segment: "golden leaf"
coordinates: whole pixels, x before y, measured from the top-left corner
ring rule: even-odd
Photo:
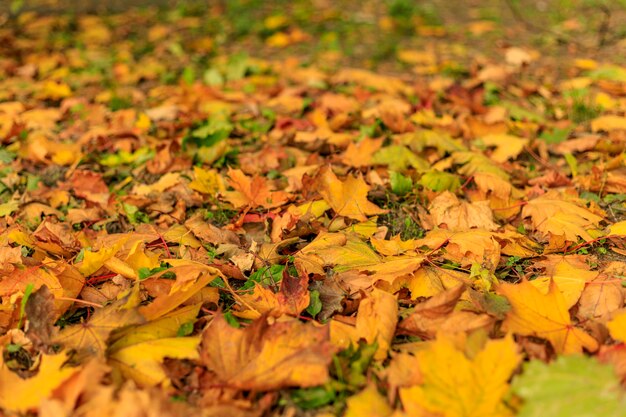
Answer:
[[[316,183],[318,191],[323,198],[338,215],[347,217],[361,221],[367,221],[367,216],[386,213],[387,211],[380,208],[367,200],[367,195],[369,188],[362,177],[354,177],[350,176],[343,182],[338,179],[330,167],[323,167],[318,174]]]
[[[347,408],[344,417],[385,417],[390,416],[393,410],[388,404],[386,400],[378,391],[378,390],[374,384],[369,384],[364,390],[352,396],[346,400]]]
[[[354,327],[336,320],[331,321],[330,328],[331,341],[337,346],[341,348],[347,348],[350,344],[357,345],[360,339],[364,339],[370,344],[377,342],[378,348],[374,357],[378,360],[382,360],[386,358],[394,335],[397,322],[398,309],[397,300],[395,296],[384,291],[374,288],[368,297],[361,301],[357,315],[356,324]]]
[[[452,339],[439,334],[436,340],[417,353],[417,364],[423,379],[422,384],[400,390],[400,397],[408,416],[438,415],[446,417],[500,417],[512,415],[511,411],[504,405],[503,400],[509,389],[508,381],[522,358],[517,352],[517,346],[511,335],[499,340],[489,340],[484,347],[472,358],[468,358],[464,352],[456,347]]]
[[[573,326],[564,298],[555,282],[551,281],[547,294],[544,294],[527,280],[524,280],[518,284],[509,284],[505,283],[498,286],[497,292],[506,297],[511,305],[511,309],[508,313],[503,325],[504,330],[523,335],[540,337],[549,340],[557,353],[580,353],[584,348],[592,352],[598,349],[598,344],[596,340],[583,331]]]
[[[579,206],[571,202],[556,198],[553,194],[546,194],[542,196],[529,201],[522,209],[522,217],[530,217],[535,228],[547,236],[551,234],[558,236],[562,236],[569,241],[576,242],[579,236],[587,241],[594,240],[587,230],[589,228],[595,227],[603,218],[593,213],[587,209]]]
[[[540,290],[543,295],[548,294],[551,281],[554,281],[563,295],[566,308],[569,309],[577,303],[585,287],[586,282],[591,281],[598,276],[598,272],[589,271],[588,269],[579,268],[563,259],[554,266],[553,274],[549,276],[541,276],[529,282]]]
[[[63,366],[68,359],[66,354],[59,354],[57,355],[42,355],[38,373],[33,377],[26,379],[22,378],[8,368],[0,358],[0,407],[8,411],[21,413],[25,413],[31,409],[36,408],[42,401],[50,396],[55,389],[80,369],[67,366]]]

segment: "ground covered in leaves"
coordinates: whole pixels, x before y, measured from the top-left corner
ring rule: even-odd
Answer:
[[[447,22],[435,3],[364,2],[361,8],[300,0],[276,9],[248,0],[210,6],[187,3],[171,9],[134,9],[107,15],[19,12],[20,1],[0,19],[0,361],[0,407],[6,415],[75,416],[359,416],[626,416],[626,308],[626,220],[626,66],[617,51],[626,47],[619,22],[625,11],[602,2],[567,2],[577,11],[573,16],[533,13],[511,0],[511,16],[502,19],[488,6],[462,9],[465,21]]]

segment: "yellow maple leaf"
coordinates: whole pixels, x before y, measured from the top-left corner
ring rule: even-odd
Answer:
[[[78,265],[78,269],[84,276],[88,276],[92,274],[102,267],[109,259],[113,258],[115,254],[119,251],[126,242],[127,238],[121,238],[116,243],[109,247],[105,247],[96,252],[89,250],[85,250],[82,262]]]
[[[580,297],[585,287],[586,282],[591,281],[598,276],[598,272],[590,271],[586,269],[579,268],[563,259],[555,265],[553,274],[550,276],[541,276],[529,282],[539,289],[544,295],[548,293],[551,280],[555,282],[563,295],[566,308],[568,309],[574,306]]]
[[[324,167],[318,174],[316,183],[319,192],[323,198],[338,215],[347,217],[361,221],[366,221],[369,215],[383,214],[387,212],[367,200],[367,195],[369,188],[362,177],[354,177],[350,176],[343,182],[339,180],[330,167]]]
[[[67,354],[60,354],[58,355],[42,355],[38,373],[33,377],[26,379],[22,378],[8,368],[0,358],[0,407],[6,411],[25,413],[29,410],[38,406],[42,401],[50,396],[54,390],[80,369],[62,365],[68,360]]]
[[[511,309],[503,323],[503,329],[522,335],[540,337],[549,341],[557,353],[580,353],[584,348],[590,351],[597,350],[598,344],[596,340],[586,333],[573,325],[563,296],[555,282],[551,280],[547,294],[544,294],[526,279],[517,284],[511,284],[505,283],[498,286],[497,292],[506,297],[511,305]]]
[[[375,354],[375,359],[382,360],[386,358],[394,335],[398,318],[398,304],[395,296],[387,292],[374,288],[368,297],[361,301],[359,307],[355,326],[351,326],[345,323],[335,320],[331,321],[330,328],[331,342],[340,348],[347,348],[350,344],[357,345],[360,339],[365,339],[369,344],[377,342],[378,348]]]
[[[215,195],[216,193],[225,191],[225,187],[222,178],[217,171],[212,169],[206,170],[194,165],[194,179],[189,183],[189,187],[204,194]]]
[[[550,234],[558,236],[562,236],[568,241],[576,242],[579,236],[587,241],[594,240],[587,230],[596,226],[603,218],[582,207],[575,204],[558,198],[552,193],[547,194],[529,201],[522,209],[522,217],[530,217],[535,228],[546,236]]]
[[[430,343],[427,348],[417,352],[417,362],[422,378],[422,384],[400,390],[400,396],[407,415],[413,416],[434,415],[449,417],[497,417],[513,415],[502,401],[509,389],[508,381],[522,358],[517,352],[517,346],[511,335],[499,340],[489,340],[484,347],[471,359],[466,356],[464,352],[456,347],[453,340],[440,334],[435,341]]]
[[[140,386],[154,386],[163,383],[167,384],[167,376],[163,369],[162,364],[164,357],[183,359],[199,359],[198,348],[200,341],[200,337],[171,337],[144,341],[124,347],[109,353],[109,361],[126,377],[132,379]]]
[[[325,383],[328,378],[328,367],[334,351],[328,341],[328,328],[300,322],[296,319],[288,319],[269,324],[267,318],[261,317],[244,329],[235,329],[228,324],[219,312],[202,334],[202,343],[200,351],[201,360],[225,385],[241,389],[266,391],[290,386],[309,387]]]
[[[621,221],[613,224],[609,226],[607,233],[607,237],[614,236],[626,236],[626,221]]]
[[[389,405],[384,397],[379,392],[374,384],[369,384],[364,390],[352,396],[346,400],[347,409],[344,417],[387,417],[394,411]]]
[[[401,240],[400,235],[396,235],[390,239],[382,239],[371,237],[370,242],[376,251],[382,255],[386,256],[390,256],[399,255],[404,253],[414,251],[417,247],[417,242],[413,239],[405,241]]]
[[[496,148],[489,157],[497,163],[503,163],[510,159],[518,156],[528,142],[528,139],[518,137],[506,134],[491,134],[480,138],[484,145],[489,146],[495,146]]]
[[[626,342],[626,310],[621,310],[615,314],[611,321],[607,322],[607,326],[610,334],[613,339],[623,341],[621,342]]]

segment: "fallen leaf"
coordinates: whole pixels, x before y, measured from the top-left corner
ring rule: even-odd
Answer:
[[[250,390],[268,390],[286,387],[309,387],[325,383],[328,378],[328,367],[333,351],[329,343],[328,327],[318,327],[312,324],[303,324],[294,319],[269,324],[266,316],[256,320],[247,329],[235,329],[228,324],[221,314],[218,314],[203,332],[200,353],[201,360],[209,369],[213,371],[221,382],[234,388]]]
[[[497,292],[506,297],[511,305],[511,310],[508,314],[503,324],[503,329],[517,334],[540,337],[549,341],[557,353],[581,353],[583,348],[592,352],[598,349],[598,342],[586,333],[573,325],[563,296],[555,282],[551,280],[547,294],[543,294],[526,279],[517,284],[511,284],[503,283],[498,286]]]
[[[366,221],[368,216],[386,213],[386,210],[381,209],[367,200],[367,195],[369,188],[362,178],[349,176],[344,182],[340,181],[332,171],[331,167],[325,167],[321,169],[316,178],[317,189],[324,199],[338,215],[361,221]]]
[[[619,381],[611,366],[601,364],[593,358],[577,355],[559,356],[554,362],[547,364],[538,360],[534,360],[524,365],[523,373],[515,378],[512,383],[512,391],[522,399],[523,403],[518,415],[522,417],[530,417],[550,415],[557,417],[579,417],[597,415],[615,417],[624,415],[624,407],[626,403]]]
[[[5,410],[15,413],[25,413],[37,407],[40,403],[51,395],[55,389],[80,369],[74,368],[64,365],[68,358],[66,354],[59,354],[57,355],[42,355],[40,361],[39,369],[36,375],[27,379],[22,378],[8,368],[3,361],[0,367],[0,406]]]
[[[511,335],[499,340],[489,340],[482,349],[471,358],[456,347],[451,339],[440,334],[429,346],[416,354],[416,363],[422,376],[422,383],[412,387],[400,389],[400,398],[408,415],[421,415],[436,414],[449,417],[492,416],[505,416],[513,414],[503,401],[509,390],[508,381],[522,358],[517,352],[517,347]]]

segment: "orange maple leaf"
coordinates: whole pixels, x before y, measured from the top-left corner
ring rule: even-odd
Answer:
[[[291,386],[308,387],[325,383],[328,378],[328,366],[334,353],[329,341],[329,328],[302,323],[295,319],[282,321],[270,324],[265,316],[256,320],[247,329],[235,329],[228,324],[219,312],[203,333],[200,355],[203,363],[224,383],[235,388],[250,390],[272,390]]]
[[[241,170],[235,169],[229,169],[228,173],[229,181],[229,185],[233,187],[235,191],[226,191],[222,193],[225,199],[237,208],[254,208],[259,207],[270,208],[277,207],[287,202],[291,196],[287,193],[283,191],[272,191],[266,179],[259,176],[255,176],[251,178],[247,177]]]

